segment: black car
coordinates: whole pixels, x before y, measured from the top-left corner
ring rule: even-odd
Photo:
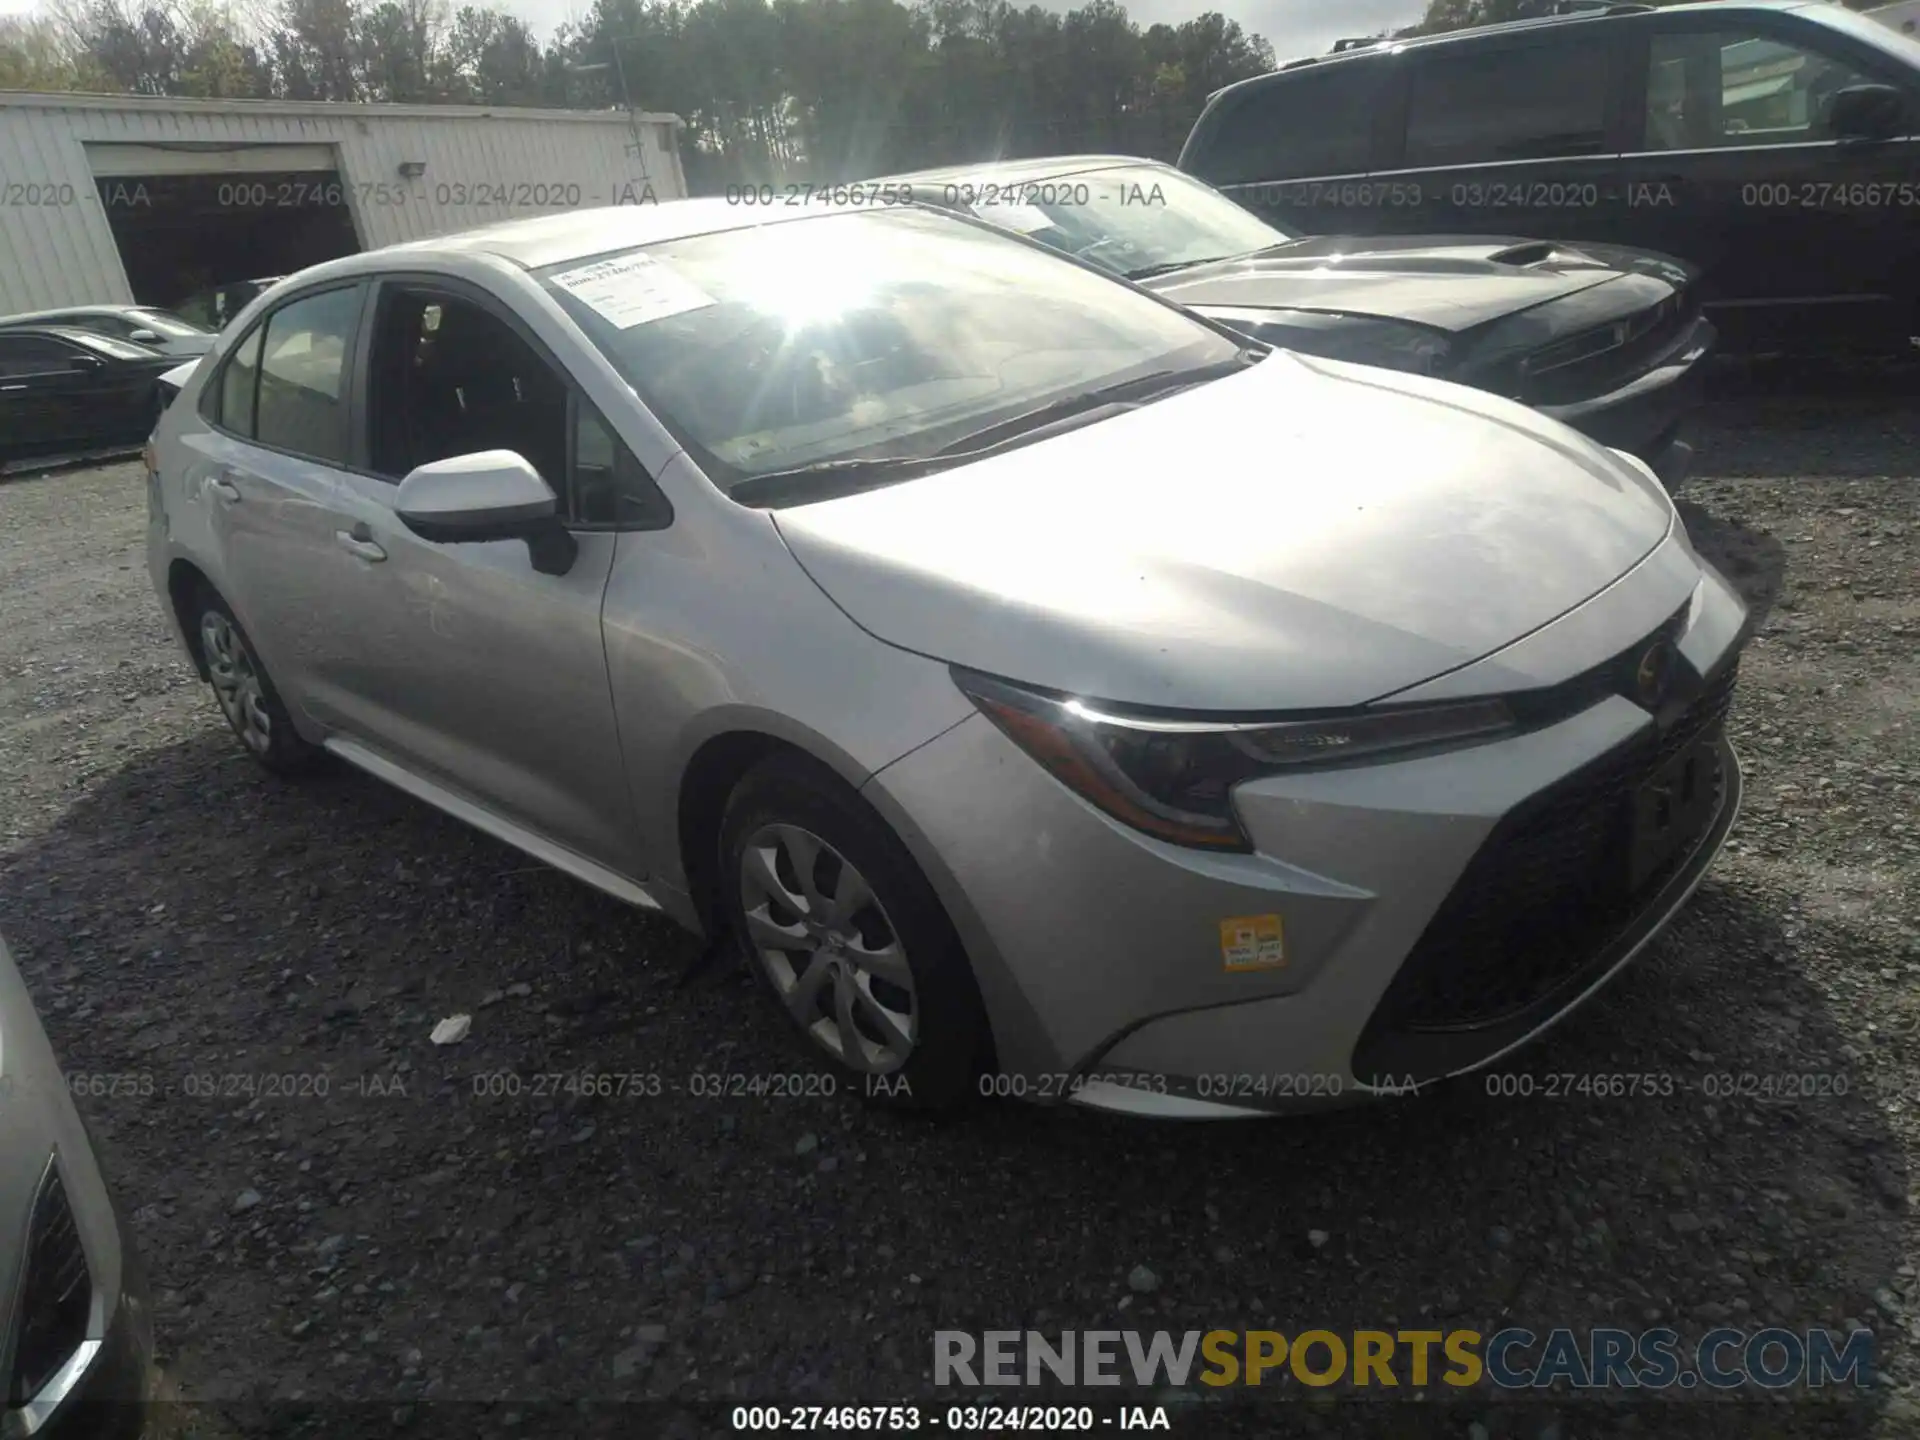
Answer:
[[[1905,352],[1920,329],[1920,41],[1835,3],[1717,3],[1660,7],[1624,4],[1309,57],[1215,93],[1185,143],[1179,166],[1287,225],[1324,233],[1532,233],[1636,246],[1681,256],[1702,267],[1701,298],[1731,353]]]
[[[139,446],[149,434],[163,406],[158,376],[182,362],[146,347],[70,327],[38,326],[0,329],[0,463],[33,457],[72,455]]]
[[[1714,347],[1714,328],[1699,314],[1688,267],[1664,256],[1612,247],[1453,236],[1392,238],[1304,237],[1278,229],[1199,181],[1157,162],[1119,157],[1068,157],[923,172],[873,183],[900,196],[955,208],[1086,260],[1269,344],[1313,354],[1435,376],[1517,399],[1647,461],[1671,488],[1682,479],[1692,452],[1680,434],[1700,398],[1704,363]]]

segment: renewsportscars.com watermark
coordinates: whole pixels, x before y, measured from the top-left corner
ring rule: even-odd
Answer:
[[[1563,1384],[1577,1389],[1646,1390],[1732,1389],[1749,1383],[1768,1389],[1872,1385],[1874,1336],[1867,1330],[1712,1329],[1690,1345],[1672,1329],[1556,1328],[1542,1332],[1512,1326],[1488,1335],[1473,1330],[1233,1331],[1142,1332],[1138,1330],[934,1332],[934,1378],[936,1385],[977,1387],[1104,1386],[1164,1387],[1335,1386],[1417,1389],[1435,1383],[1464,1389],[1486,1382],[1505,1390],[1535,1390]]]

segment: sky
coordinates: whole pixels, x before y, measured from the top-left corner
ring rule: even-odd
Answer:
[[[1268,38],[1280,59],[1325,52],[1336,38],[1369,34],[1417,20],[1426,8],[1422,0],[1123,0],[1132,19],[1143,27],[1156,23],[1178,24],[1210,9],[1217,9],[1251,33]],[[583,14],[588,6],[581,0],[480,0],[507,9],[524,20],[544,39],[562,22]],[[0,15],[30,13],[39,8],[39,0],[0,0]],[[1051,9],[1071,9],[1073,0],[1039,0]]]

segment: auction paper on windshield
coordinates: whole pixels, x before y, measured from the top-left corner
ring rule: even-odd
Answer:
[[[715,304],[715,300],[670,265],[646,255],[633,255],[586,265],[554,276],[553,283],[570,293],[616,327],[628,329]]]

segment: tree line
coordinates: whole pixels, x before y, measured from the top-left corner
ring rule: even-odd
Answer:
[[[546,42],[505,12],[432,0],[272,0],[250,15],[197,0],[55,0],[51,8],[28,20],[0,21],[0,89],[109,91],[144,95],[581,108],[621,106],[622,86],[636,108],[683,116],[682,158],[693,188],[793,178],[836,181],[989,156],[1105,151],[1172,157],[1211,91],[1274,66],[1271,45],[1213,11],[1176,26],[1139,27],[1116,0],[1096,0],[1064,13],[985,0],[600,0],[582,23],[565,25]]]
[[[682,160],[696,194],[730,184],[805,179],[824,183],[999,156],[1113,151],[1172,159],[1212,91],[1274,67],[1273,46],[1212,10],[1179,25],[1138,26],[1116,0],[1094,0],[1064,13],[992,0],[600,0],[582,22],[564,25],[545,42],[507,12],[441,0],[238,0],[244,9],[207,0],[53,0],[38,16],[0,20],[0,89],[111,91],[145,95],[580,108],[634,107],[683,116]],[[1431,0],[1423,20],[1394,34],[1420,34],[1549,12],[1555,0]]]

